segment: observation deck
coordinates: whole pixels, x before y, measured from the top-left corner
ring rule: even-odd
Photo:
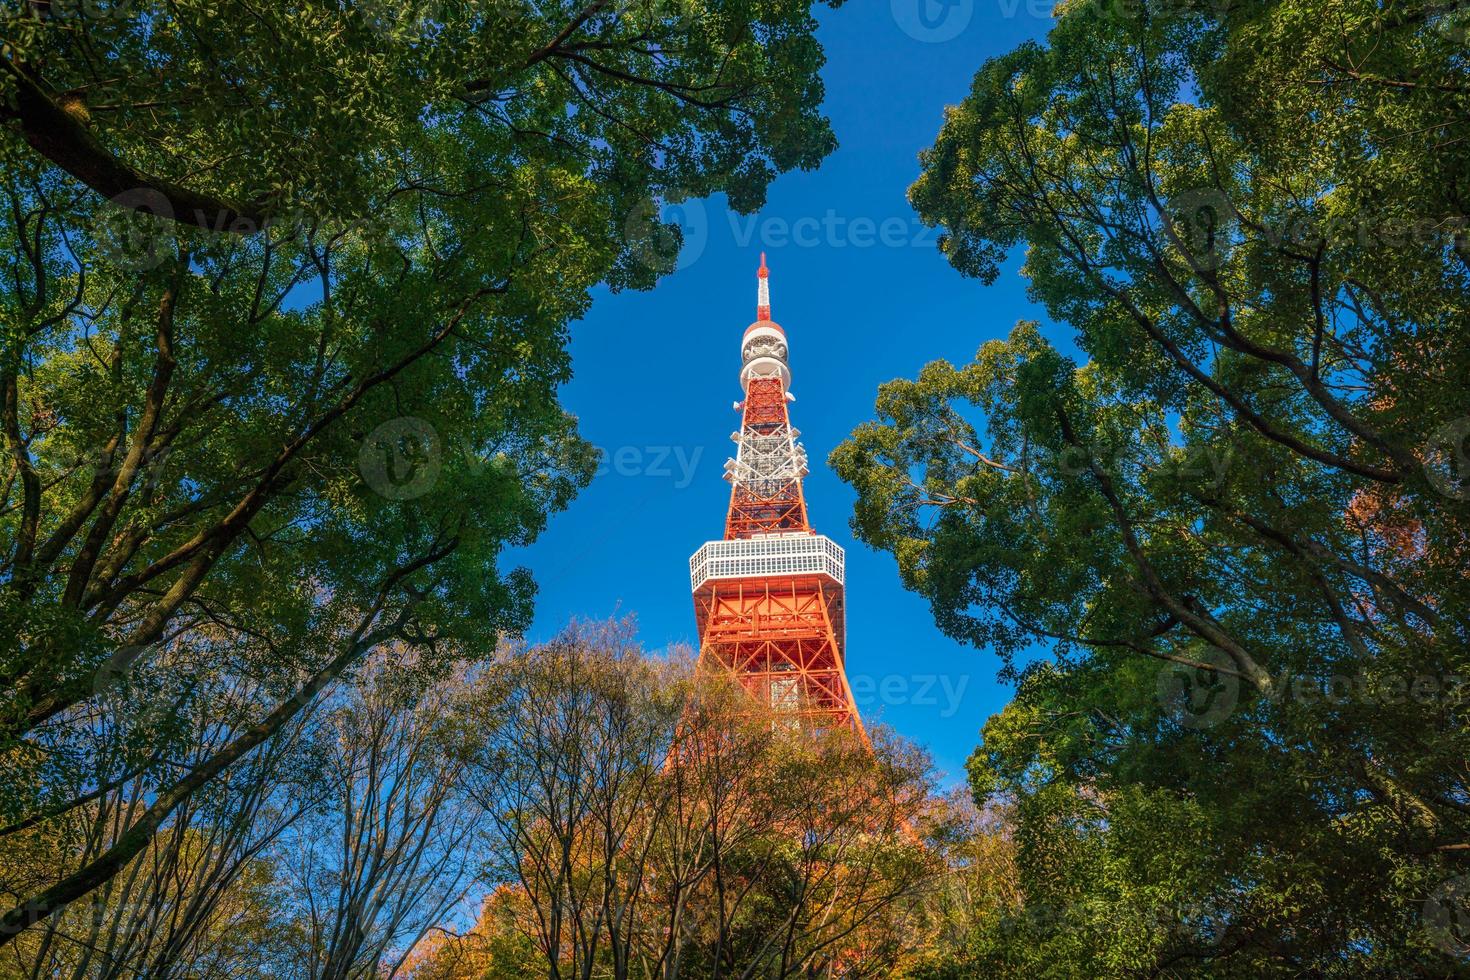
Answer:
[[[826,536],[801,532],[790,534],[773,534],[740,539],[708,541],[690,557],[691,588],[695,593],[711,581],[742,579],[773,579],[812,576],[823,576],[840,587],[845,584],[845,554],[842,548]]]

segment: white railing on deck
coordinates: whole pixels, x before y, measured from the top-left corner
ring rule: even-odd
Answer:
[[[840,585],[844,584],[844,550],[830,539],[819,535],[800,534],[791,536],[777,535],[735,540],[709,541],[690,557],[691,589],[696,591],[709,580],[770,577],[812,574],[826,575]]]

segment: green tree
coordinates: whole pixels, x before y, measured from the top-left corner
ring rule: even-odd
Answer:
[[[832,454],[832,464],[859,492],[854,526],[865,541],[895,553],[905,585],[928,597],[945,632],[996,653],[1019,688],[1015,702],[989,722],[970,769],[977,797],[999,794],[1017,806],[1018,865],[1028,902],[1004,953],[1056,975],[1174,971],[1266,974],[1446,971],[1462,960],[1467,842],[1467,588],[1470,251],[1466,236],[1470,89],[1462,24],[1441,4],[1299,3],[1067,4],[1051,37],[983,65],[965,102],[951,110],[910,197],[958,271],[990,283],[1005,255],[1022,244],[1031,292],[1087,358],[1080,366],[1029,322],[982,346],[971,365],[934,364],[879,391],[878,415]]]
[[[283,834],[326,797],[315,773],[311,713],[304,711],[241,761],[181,802],[146,846],[118,875],[32,928],[4,949],[0,976],[40,979],[61,976],[104,978],[228,975],[244,962],[262,963],[286,951],[279,939],[289,923],[281,913],[286,894],[277,879],[274,848]],[[150,794],[217,752],[253,722],[253,701],[239,681],[217,689],[183,663],[168,662],[183,674],[195,673],[189,694],[142,684],[114,687],[98,700],[89,726],[71,726],[71,741],[53,740],[47,748],[74,757],[69,765],[56,766],[79,781],[56,795],[74,794],[91,785],[96,795],[83,804],[0,828],[0,892],[13,902],[88,864],[110,849],[148,807]],[[127,778],[115,779],[118,755],[133,753],[129,741],[141,731],[157,737],[157,725],[138,723],[138,717],[157,711],[162,693],[178,726],[168,739],[150,738],[146,764],[131,767]],[[81,769],[85,762],[96,766],[91,775]]]
[[[466,711],[483,679],[463,671],[412,671],[413,649],[395,645],[375,650],[359,670],[352,685],[323,699],[316,709],[314,735],[322,798],[303,819],[286,830],[270,852],[291,923],[291,974],[325,980],[380,974],[397,975],[407,951],[422,939],[426,931],[463,900],[478,861],[472,844],[476,815],[458,771],[483,740],[483,719]]]
[[[0,435],[0,812],[6,825],[82,805],[90,792],[67,767],[98,768],[65,752],[100,692],[115,684],[149,686],[161,651],[184,645],[213,669],[254,681],[254,724],[177,779],[160,779],[138,819],[106,852],[4,910],[0,943],[106,881],[147,845],[173,808],[271,735],[376,646],[396,641],[427,649],[426,660],[486,655],[498,635],[526,624],[534,587],[525,571],[497,568],[502,548],[527,543],[590,477],[595,459],[555,397],[568,374],[566,325],[585,312],[594,285],[645,286],[673,265],[679,234],[658,221],[656,204],[723,189],[737,209],[755,208],[776,171],[814,165],[834,144],[818,108],[820,55],[807,2],[613,5],[230,3],[24,3],[6,10],[0,59],[4,221],[0,223]],[[102,784],[124,777],[140,759],[119,758]]]
[[[914,832],[931,803],[932,768],[927,755],[880,728],[869,742],[844,729],[801,734],[722,673],[700,674],[689,657],[650,658],[634,644],[629,623],[574,624],[546,645],[511,647],[499,669],[509,692],[487,685],[485,752],[465,769],[489,833],[485,884],[510,888],[487,912],[475,942],[446,944],[440,963],[466,977],[484,966],[485,948],[508,924],[490,914],[498,907],[539,951],[544,976],[629,978],[887,976],[914,946],[918,900],[938,875],[937,861]]]
[[[670,189],[697,197],[723,189],[740,211],[757,205],[775,172],[818,162],[835,144],[819,113],[821,56],[808,3],[713,0],[598,0],[544,4],[466,0],[369,0],[363,3],[311,0],[262,6],[236,1],[102,0],[83,2],[28,0],[5,8],[4,119],[13,143],[101,195],[212,231],[244,234],[302,211],[319,221],[376,215],[390,198],[419,194],[519,196],[532,175],[591,178],[579,202],[625,219],[637,197]],[[568,221],[566,245],[577,241],[578,222]]]

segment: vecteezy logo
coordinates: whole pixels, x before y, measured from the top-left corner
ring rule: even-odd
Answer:
[[[424,36],[432,33],[445,16],[442,0],[357,0],[353,5],[354,12],[372,29],[386,35],[401,35],[411,38]]]
[[[116,195],[100,206],[96,216],[94,230],[102,254],[110,264],[125,271],[140,272],[156,268],[168,258],[174,233],[174,211],[168,199],[159,191],[149,188],[137,188]]]
[[[624,222],[623,238],[637,261],[654,272],[665,274],[690,266],[702,255],[708,240],[709,225],[704,203],[695,197],[674,201],[674,195],[665,195],[663,204],[648,198],[635,206]]]
[[[441,442],[435,429],[427,422],[416,417],[406,416],[384,422],[372,431],[363,442],[359,455],[359,471],[367,485],[386,499],[400,501],[414,499],[430,491],[437,480],[442,466]]]
[[[1087,10],[1105,22],[1130,23],[1138,20],[1142,13],[1137,2],[1133,0],[1098,0]]]
[[[124,646],[116,649],[110,657],[98,666],[92,677],[92,693],[98,696],[120,698],[132,680],[134,663],[145,652],[147,648],[132,646]]]
[[[1458,500],[1470,500],[1470,418],[1461,418],[1441,426],[1430,438],[1424,463],[1425,476],[1433,487],[1444,496]]]
[[[1161,704],[1180,726],[1192,729],[1205,729],[1218,724],[1233,712],[1239,697],[1239,677],[1215,668],[1230,667],[1229,659],[1221,652],[1212,649],[1201,661],[1202,667],[1171,663],[1165,665],[1158,675],[1157,688]]]
[[[916,40],[927,43],[939,43],[951,40],[963,32],[968,25],[974,13],[974,0],[890,0],[892,16],[901,30]]]
[[[1224,192],[1216,188],[1196,188],[1174,195],[1166,202],[1164,219],[1168,221],[1181,250],[1186,253],[1193,266],[1203,271],[1214,271],[1223,262],[1225,249],[1235,217],[1235,212]]]
[[[1453,956],[1463,957],[1470,953],[1470,875],[1461,875],[1441,883],[1426,899],[1422,908],[1422,918],[1431,942],[1442,951]]]
[[[1439,33],[1455,44],[1464,44],[1470,41],[1470,0],[1458,0],[1447,5],[1439,7],[1437,15],[1432,15],[1431,21]]]

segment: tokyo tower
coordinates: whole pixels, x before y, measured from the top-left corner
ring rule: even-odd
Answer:
[[[790,718],[791,728],[850,727],[866,738],[845,673],[844,549],[809,526],[801,479],[808,473],[807,456],[789,419],[791,373],[785,331],[770,318],[769,275],[763,252],[758,275],[757,318],[742,335],[740,380],[745,398],[734,406],[742,415],[735,457],[725,464],[725,476],[732,486],[723,540],[706,542],[690,559],[691,582],[700,639],[699,668],[729,671],[752,697]]]

